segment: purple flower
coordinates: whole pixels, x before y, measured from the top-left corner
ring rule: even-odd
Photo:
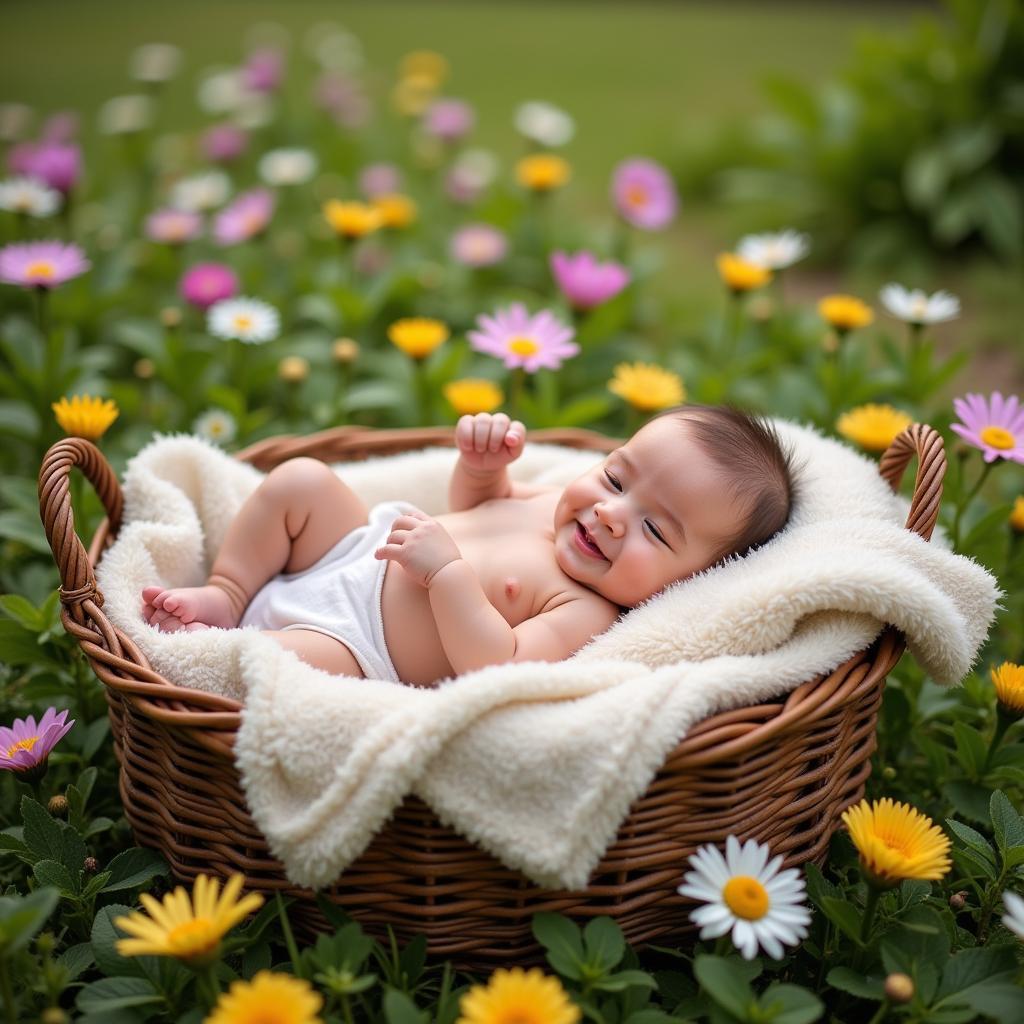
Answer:
[[[259,93],[271,93],[278,89],[283,78],[284,62],[282,52],[274,48],[264,47],[250,53],[242,70],[242,82],[248,90]]]
[[[195,239],[202,233],[202,218],[198,213],[172,208],[165,208],[153,212],[146,219],[144,229],[147,238],[153,241],[170,245],[180,245]]]
[[[12,244],[0,249],[0,282],[28,287],[50,289],[84,273],[91,265],[80,248],[76,245],[55,241],[36,241],[32,242]]]
[[[215,242],[222,247],[246,241],[258,235],[266,229],[274,210],[275,200],[273,193],[266,189],[253,189],[240,195],[216,216],[213,231]]]
[[[371,199],[376,197],[400,192],[402,180],[400,171],[395,165],[388,163],[375,163],[364,167],[359,176],[359,187],[364,194]]]
[[[248,143],[248,137],[245,131],[234,124],[226,123],[212,126],[204,132],[201,141],[201,148],[206,158],[211,161],[221,163],[231,162],[241,156],[246,150]]]
[[[669,174],[661,165],[645,158],[632,158],[618,165],[613,174],[612,196],[620,214],[626,221],[635,227],[650,231],[664,229],[677,214],[678,200],[675,186]]]
[[[69,193],[79,179],[81,172],[81,150],[76,144],[50,141],[21,143],[13,147],[8,154],[8,165],[14,173],[38,179],[64,194]]]
[[[472,223],[459,228],[452,236],[450,246],[451,257],[457,262],[470,267],[482,267],[494,265],[502,260],[507,253],[508,243],[506,235],[498,229],[486,223]]]
[[[993,392],[987,401],[982,395],[970,393],[964,398],[956,398],[953,403],[957,414],[962,422],[952,424],[951,429],[969,443],[982,451],[985,461],[989,463],[1001,458],[1024,464],[1024,411],[1018,397],[1014,395],[1004,398],[1000,392]]]
[[[468,103],[455,99],[439,99],[430,105],[424,116],[423,127],[428,134],[448,142],[457,141],[469,133],[475,125],[475,114]]]
[[[75,725],[75,720],[67,721],[68,710],[57,712],[54,707],[49,707],[37,724],[33,716],[15,720],[12,726],[0,726],[0,768],[20,773],[34,773],[32,769],[43,769],[48,756],[56,744]]]
[[[509,369],[522,367],[530,374],[541,368],[558,369],[564,359],[576,355],[580,347],[571,341],[575,331],[562,323],[547,309],[531,316],[523,304],[515,303],[505,309],[498,309],[493,316],[482,315],[476,320],[481,330],[467,332],[467,337],[475,350],[501,358]]]
[[[239,290],[239,282],[233,270],[224,264],[216,263],[202,263],[191,267],[182,277],[179,287],[180,294],[189,303],[204,310],[218,302],[236,296]]]
[[[571,256],[563,252],[553,252],[550,258],[551,269],[560,290],[573,307],[579,310],[588,310],[609,300],[621,292],[630,282],[630,273],[624,266],[615,262],[599,263],[594,255],[586,250]]]

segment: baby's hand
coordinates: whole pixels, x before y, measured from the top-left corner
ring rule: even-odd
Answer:
[[[433,576],[447,564],[462,557],[458,547],[445,529],[435,520],[420,511],[416,510],[396,517],[386,543],[375,551],[375,558],[394,560],[422,586],[427,587]]]
[[[455,436],[456,444],[460,452],[460,461],[465,468],[475,472],[492,472],[502,469],[521,455],[525,444],[526,430],[521,421],[511,421],[508,416],[502,413],[494,414],[480,413],[474,416],[464,415],[457,422]]]

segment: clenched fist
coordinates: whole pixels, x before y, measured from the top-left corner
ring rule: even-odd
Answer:
[[[522,422],[512,420],[505,414],[480,413],[474,416],[468,415],[461,416],[456,425],[455,438],[460,454],[460,460],[464,467],[472,472],[481,473],[493,472],[502,469],[521,455],[525,444],[526,430]]]
[[[414,510],[399,516],[394,520],[386,543],[375,551],[374,558],[394,560],[421,585],[427,587],[435,574],[447,564],[462,557],[458,547],[445,529],[437,521],[418,510]]]

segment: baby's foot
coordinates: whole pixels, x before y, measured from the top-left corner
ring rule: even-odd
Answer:
[[[191,631],[213,627],[230,628],[237,626],[239,619],[226,592],[218,587],[208,585],[200,587],[165,589],[156,586],[144,588],[142,593],[143,603],[143,615],[148,622],[164,632]]]

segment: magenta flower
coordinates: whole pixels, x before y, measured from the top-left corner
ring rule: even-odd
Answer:
[[[22,143],[12,148],[8,155],[8,165],[14,173],[38,179],[64,194],[69,193],[79,179],[81,172],[81,150],[77,144],[52,141]]]
[[[48,756],[56,744],[75,725],[75,720],[67,721],[68,710],[57,712],[54,707],[49,707],[37,724],[33,716],[15,720],[12,726],[0,726],[0,768],[35,777],[44,770]]]
[[[551,269],[560,290],[573,307],[578,310],[588,310],[609,300],[621,292],[631,281],[630,273],[624,266],[615,262],[599,263],[593,253],[582,251],[572,256],[563,252],[553,252],[550,258]]]
[[[395,165],[388,163],[375,163],[364,167],[359,176],[359,186],[364,195],[371,199],[379,196],[397,193],[401,191],[402,180],[400,171]]]
[[[92,266],[79,246],[58,241],[36,241],[9,245],[0,249],[0,282],[22,286],[50,289],[84,273]]]
[[[632,158],[618,165],[613,173],[612,196],[620,215],[634,227],[652,231],[665,228],[677,214],[678,200],[674,182],[666,170],[654,161],[642,158]]]
[[[283,54],[275,48],[263,47],[250,53],[242,70],[242,80],[245,87],[252,92],[267,93],[276,91],[281,84],[284,70]]]
[[[470,105],[463,101],[455,99],[439,99],[430,105],[424,116],[423,127],[428,134],[447,142],[453,142],[462,138],[471,131],[475,123],[475,115]]]
[[[580,347],[571,341],[575,331],[562,323],[547,309],[531,316],[523,304],[515,303],[505,309],[498,309],[493,316],[482,315],[476,320],[481,330],[467,332],[467,337],[475,350],[501,358],[509,369],[522,368],[530,374],[541,368],[558,369],[564,359],[578,354]]]
[[[195,265],[185,272],[179,284],[179,291],[184,300],[192,305],[204,310],[220,301],[234,297],[239,291],[239,281],[233,270],[226,265],[218,263],[204,263]]]
[[[216,216],[213,229],[214,238],[218,245],[227,246],[246,241],[258,235],[266,229],[274,210],[275,198],[273,193],[266,189],[253,189],[240,195]]]
[[[228,163],[238,158],[246,151],[248,143],[248,136],[242,128],[230,123],[212,125],[203,134],[201,140],[201,146],[203,153],[208,160],[219,163]]]
[[[171,245],[180,245],[198,238],[202,231],[202,218],[198,213],[174,208],[165,208],[153,212],[146,219],[144,229],[146,237],[155,242]]]
[[[472,223],[459,228],[452,236],[450,246],[451,257],[458,263],[475,268],[492,266],[505,258],[508,248],[507,237],[502,231],[486,223]]]
[[[953,404],[961,422],[951,424],[951,429],[969,443],[982,451],[985,461],[989,463],[1001,458],[1024,464],[1024,411],[1018,397],[1014,395],[1004,398],[1000,392],[993,392],[987,401],[982,395],[970,393],[964,398],[955,398]]]

